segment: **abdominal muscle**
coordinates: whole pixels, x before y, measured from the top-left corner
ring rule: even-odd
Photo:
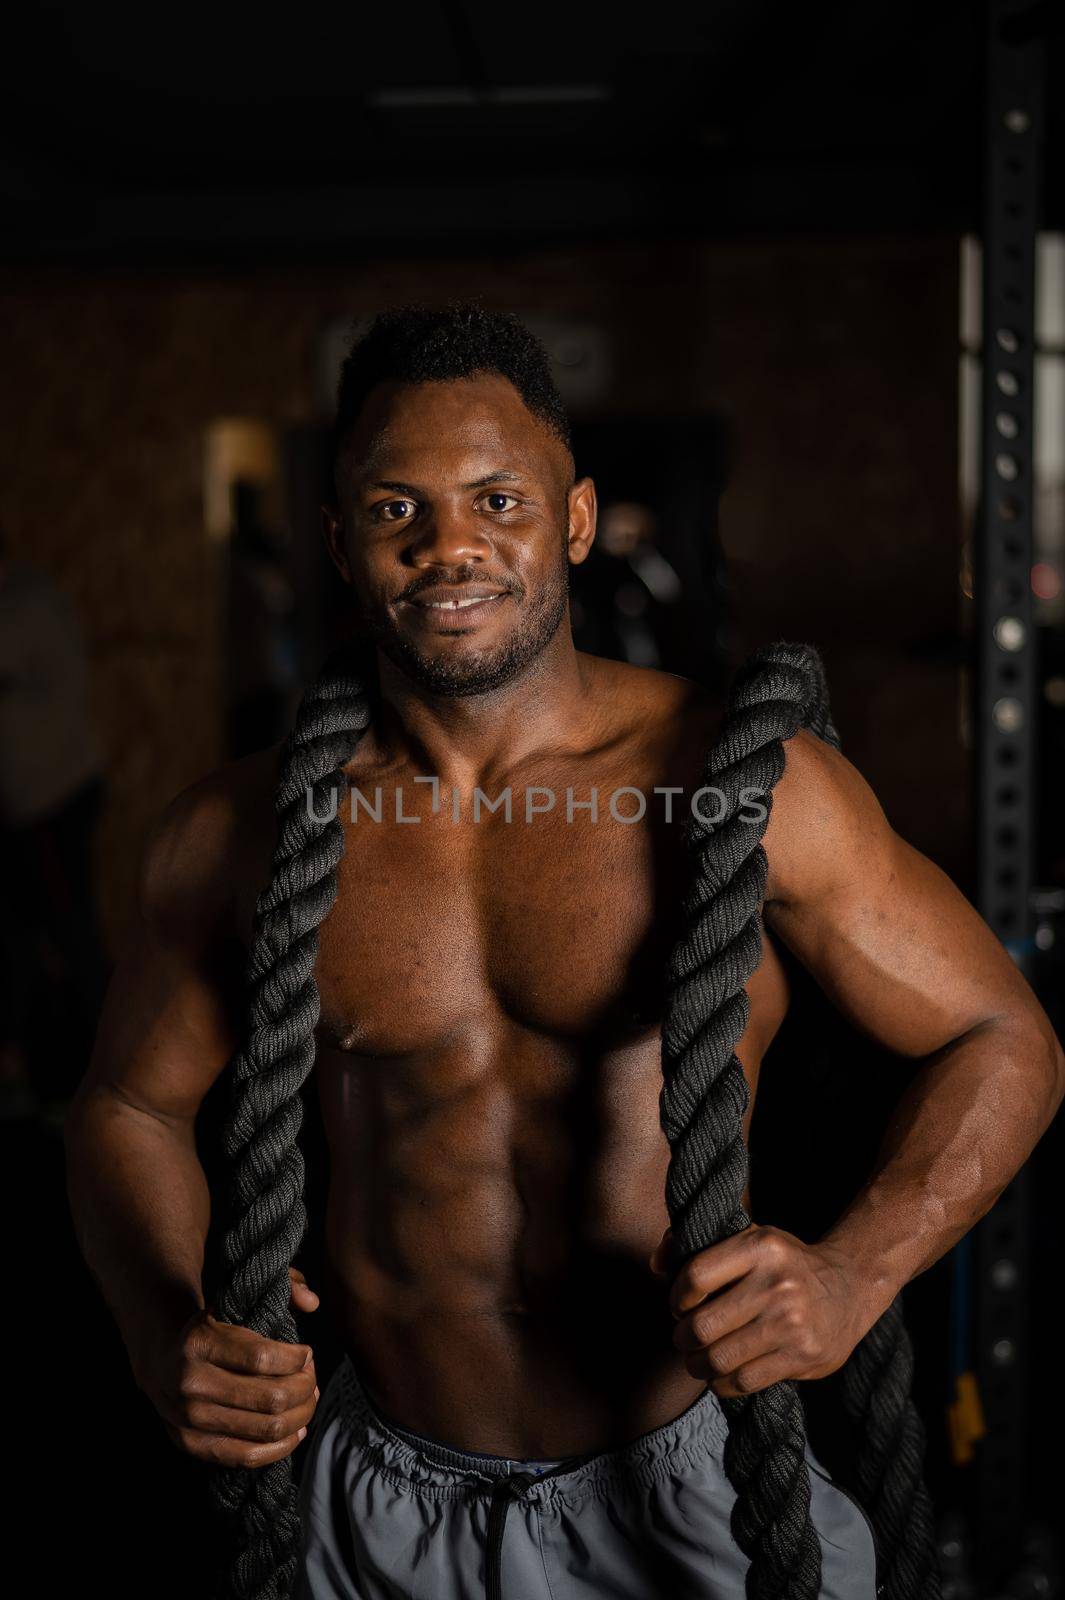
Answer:
[[[520,1458],[556,1457],[614,1448],[678,1416],[706,1387],[688,1374],[673,1343],[667,1280],[652,1274],[647,1260],[669,1222],[663,1198],[669,1150],[659,1124],[660,1040],[653,1034],[593,1066],[540,1046],[508,1051],[505,1063],[472,1061],[468,1052],[435,1051],[430,1060],[380,1061],[320,1048],[317,1072],[332,1166],[326,1218],[327,1300],[370,1397],[391,1420],[461,1449]]]

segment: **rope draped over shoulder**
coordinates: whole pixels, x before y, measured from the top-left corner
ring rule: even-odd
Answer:
[[[822,662],[811,646],[778,643],[752,655],[734,680],[722,729],[706,764],[704,784],[713,791],[714,821],[693,814],[686,828],[693,867],[682,905],[685,927],[671,956],[662,1040],[661,1121],[671,1149],[665,1197],[680,1262],[750,1225],[743,1201],[749,1167],[742,1126],[750,1095],[735,1048],[748,1023],[749,1005],[745,987],[762,957],[760,909],[768,877],[764,840],[775,787],[785,768],[784,742],[804,727],[837,749],[840,742],[830,714]],[[856,1487],[876,1532],[879,1593],[887,1600],[936,1600],[939,1592],[931,1507],[922,1477],[923,1427],[910,1398],[913,1355],[898,1298],[851,1354],[843,1373],[844,1401],[862,1432]],[[737,1496],[732,1521],[734,1538],[750,1560],[746,1584],[749,1600],[816,1600],[821,1588],[821,1545],[811,1520],[804,1414],[795,1383],[778,1383],[746,1397],[721,1401],[729,1427],[723,1465]]]
[[[291,1309],[289,1270],[305,1233],[304,1162],[297,1140],[302,1120],[301,1088],[313,1068],[320,1001],[313,973],[320,927],[337,897],[337,868],[345,847],[339,800],[348,788],[343,770],[370,721],[370,700],[365,684],[344,651],[333,657],[301,701],[294,728],[282,748],[275,798],[278,829],[270,883],[259,897],[248,967],[248,1024],[243,1046],[231,1064],[232,1101],[222,1143],[232,1176],[230,1222],[220,1242],[221,1267],[213,1308],[218,1317],[278,1341],[300,1342]],[[228,1577],[228,1593],[240,1600],[288,1600],[299,1566],[300,1533],[297,1497],[290,1457],[257,1469],[214,1469],[210,1488],[216,1505],[240,1520],[240,1547]]]

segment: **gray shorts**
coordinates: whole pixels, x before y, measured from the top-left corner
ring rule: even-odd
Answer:
[[[303,1531],[303,1558],[297,1600],[725,1600],[743,1600],[748,1562],[730,1534],[730,1516],[735,1497],[721,1465],[727,1423],[716,1397],[709,1389],[677,1419],[617,1449],[561,1462],[533,1463],[454,1450],[387,1422],[371,1404],[347,1356],[326,1386],[311,1424],[299,1492]],[[811,1485],[811,1515],[822,1544],[822,1600],[876,1600],[876,1563],[872,1528],[858,1504],[831,1481],[807,1446]]]

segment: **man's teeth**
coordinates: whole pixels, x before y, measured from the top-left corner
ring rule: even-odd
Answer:
[[[455,600],[449,600],[441,602],[428,602],[428,609],[459,609],[491,599],[498,598],[498,596],[486,596]]]

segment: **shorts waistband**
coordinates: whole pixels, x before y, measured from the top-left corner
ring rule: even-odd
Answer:
[[[704,1457],[708,1448],[721,1448],[727,1435],[727,1423],[719,1401],[709,1388],[676,1418],[618,1447],[560,1459],[540,1474],[529,1471],[535,1463],[459,1450],[394,1425],[375,1408],[360,1380],[350,1353],[345,1354],[337,1372],[339,1412],[377,1458],[377,1467],[420,1492],[443,1498],[516,1475],[535,1479],[523,1489],[523,1498],[579,1498],[620,1482],[647,1485],[679,1463]]]
[[[510,1469],[537,1474],[559,1468],[568,1458],[528,1459],[501,1456],[497,1454],[477,1452],[463,1452],[454,1447],[402,1426],[386,1417],[375,1407],[377,1421],[414,1448],[426,1450],[443,1449],[459,1456],[468,1455],[480,1466],[486,1464],[503,1463]]]

